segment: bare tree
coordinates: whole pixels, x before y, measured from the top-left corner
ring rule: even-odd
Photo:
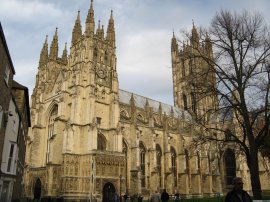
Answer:
[[[269,29],[261,15],[257,13],[253,14],[244,11],[239,14],[224,10],[220,10],[214,17],[212,21],[208,32],[202,32],[200,42],[204,45],[197,46],[192,44],[194,51],[188,56],[194,59],[198,58],[202,59],[208,66],[202,71],[197,71],[193,76],[193,85],[196,89],[196,97],[198,103],[209,95],[213,95],[216,99],[217,105],[211,108],[204,109],[203,113],[197,113],[201,110],[197,108],[196,119],[196,123],[201,130],[198,134],[196,141],[202,143],[209,141],[217,141],[222,142],[227,141],[235,143],[245,156],[248,167],[250,171],[250,178],[254,199],[262,199],[262,194],[259,173],[259,165],[258,154],[260,150],[264,145],[264,140],[268,136],[270,116],[269,96],[270,78],[270,34]],[[215,85],[208,80],[214,73]],[[204,50],[211,48],[213,51],[213,55]],[[228,131],[228,121],[233,129]],[[213,136],[214,131],[221,135]],[[224,136],[230,136],[227,140]],[[194,79],[195,76],[201,79]]]

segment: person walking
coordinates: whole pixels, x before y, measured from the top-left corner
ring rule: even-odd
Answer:
[[[165,188],[161,196],[161,201],[163,202],[167,202],[169,200],[169,196],[167,192],[166,193],[166,189]]]
[[[229,192],[227,194],[225,198],[225,202],[252,202],[252,200],[251,198],[247,192],[243,190],[243,181],[241,177],[235,177],[232,182],[233,182],[233,190],[232,190]]]
[[[143,196],[140,194],[138,194],[138,202],[143,202]]]
[[[159,195],[158,191],[154,191],[156,192],[152,194],[151,198],[151,202],[160,202],[161,201],[160,197],[160,193]]]
[[[180,202],[180,200],[181,198],[179,193],[177,191],[174,196],[174,201],[176,202]]]

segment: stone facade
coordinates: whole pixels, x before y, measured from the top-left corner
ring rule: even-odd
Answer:
[[[91,0],[83,34],[79,12],[72,33],[72,43],[69,56],[65,47],[62,57],[58,57],[58,34],[56,29],[49,51],[46,37],[40,56],[39,68],[36,78],[36,83],[32,96],[31,118],[32,126],[27,147],[27,169],[25,173],[25,192],[28,198],[62,198],[68,201],[85,201],[92,199],[108,202],[114,193],[142,194],[146,198],[156,190],[164,188],[171,194],[178,190],[183,197],[200,196],[211,196],[217,193],[224,193],[230,184],[225,181],[228,174],[226,170],[226,148],[235,147],[228,145],[220,151],[218,145],[210,144],[198,149],[191,149],[194,130],[189,123],[194,117],[184,105],[182,97],[184,87],[188,95],[192,92],[187,85],[183,87],[179,82],[179,69],[182,55],[179,59],[176,40],[174,35],[172,41],[172,54],[175,107],[119,89],[116,65],[116,55],[114,21],[112,12],[105,35],[103,26],[98,25],[95,30],[93,2]],[[247,167],[242,161],[239,165],[231,165],[237,174],[248,174]],[[217,102],[212,94],[209,98],[199,104],[206,109]],[[264,169],[261,174],[264,180],[269,178]],[[246,187],[250,191],[249,179],[245,175]],[[232,150],[235,162],[238,157],[236,151]],[[269,190],[270,184],[266,183],[263,189]],[[195,26],[193,32],[196,32]]]

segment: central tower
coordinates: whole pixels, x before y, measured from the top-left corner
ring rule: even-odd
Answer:
[[[125,158],[122,152],[122,136],[119,124],[119,109],[118,80],[116,68],[116,55],[114,22],[112,10],[110,15],[107,30],[105,35],[103,25],[101,26],[99,20],[97,28],[95,28],[93,2],[92,0],[86,17],[84,34],[81,27],[80,12],[78,13],[72,33],[71,49],[69,55],[65,46],[62,57],[58,57],[58,30],[57,28],[48,51],[47,36],[41,52],[35,87],[33,91],[31,113],[33,125],[29,138],[27,161],[29,166],[26,172],[26,190],[29,196],[33,197],[32,189],[34,188],[34,198],[38,198],[39,195],[51,197],[56,196],[69,200],[78,199],[87,199],[91,197],[100,198],[104,189],[107,190],[106,184],[110,184],[116,191],[119,186],[119,176],[125,167]],[[122,189],[126,188],[123,183]]]

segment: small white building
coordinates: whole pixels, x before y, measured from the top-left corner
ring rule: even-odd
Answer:
[[[18,131],[20,123],[20,120],[16,104],[15,103],[14,98],[10,100],[9,108],[8,112],[4,113],[6,124],[6,129],[2,154],[1,171],[2,174],[6,174],[1,176],[0,181],[0,201],[3,201],[7,202],[11,201],[13,189],[13,185],[16,179],[16,164],[18,156],[18,148],[17,143]]]

